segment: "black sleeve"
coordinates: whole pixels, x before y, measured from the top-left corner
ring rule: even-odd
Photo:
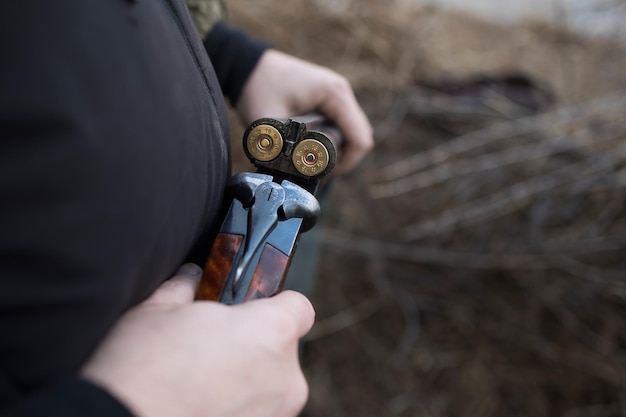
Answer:
[[[231,104],[236,105],[245,84],[264,51],[271,46],[267,43],[253,38],[243,31],[231,27],[221,22],[216,24],[207,36],[203,43],[215,69],[220,85],[225,96],[230,100]]]
[[[83,380],[77,379],[63,379],[55,382],[28,397],[21,398],[17,403],[10,405],[7,409],[0,411],[0,417],[132,417],[132,414],[115,399],[105,391]]]

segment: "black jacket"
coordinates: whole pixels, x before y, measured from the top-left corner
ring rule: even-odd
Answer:
[[[120,315],[146,297],[181,264],[189,259],[201,263],[217,226],[223,187],[229,175],[229,150],[227,118],[220,87],[204,46],[215,56],[225,93],[235,102],[246,78],[265,46],[220,24],[203,44],[196,34],[183,3],[176,0],[62,0],[23,0],[0,2],[0,417],[27,416],[126,416],[128,412],[105,392],[74,377],[77,371]]]

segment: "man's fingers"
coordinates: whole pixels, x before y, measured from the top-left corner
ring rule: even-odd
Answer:
[[[295,335],[299,338],[307,334],[313,325],[315,318],[315,312],[311,303],[306,297],[299,293],[292,291],[284,291],[270,298],[251,301],[236,307],[242,309],[254,309],[254,313],[256,317],[265,317],[270,320],[277,326],[278,330],[286,336]]]
[[[303,295],[294,291],[285,291],[273,297],[275,302],[281,310],[289,312],[290,316],[296,321],[298,338],[307,334],[313,326],[315,319],[315,311],[310,301]]]
[[[374,145],[373,136],[373,130],[368,120],[364,115],[360,118],[355,112],[354,119],[342,120],[338,121],[338,126],[346,133],[345,146],[340,157],[336,171],[339,174],[344,174],[349,172],[354,169],[363,158],[370,152]]]
[[[337,88],[329,90],[325,99],[321,107],[321,111],[337,124],[340,129],[345,135],[344,139],[345,141],[339,161],[335,169],[335,173],[340,174],[346,173],[353,169],[361,160],[374,146],[373,129],[367,117],[358,103],[350,85],[347,80],[342,80],[336,83]]]
[[[202,274],[202,270],[197,264],[189,263],[181,266],[174,276],[161,284],[161,285],[150,297],[146,302],[152,304],[170,305],[185,304],[194,300],[195,293]]]

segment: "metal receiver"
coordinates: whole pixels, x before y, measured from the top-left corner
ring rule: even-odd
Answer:
[[[337,159],[337,152],[332,140],[323,130],[323,120],[318,116],[305,116],[284,121],[268,118],[260,119],[252,123],[246,130],[243,137],[244,152],[257,169],[257,173],[243,173],[234,176],[227,185],[226,196],[230,202],[230,207],[211,251],[197,295],[197,299],[214,300],[229,304],[235,304],[257,298],[273,296],[281,289],[300,234],[312,228],[316,223],[320,210],[319,204],[314,195],[319,188],[321,180],[330,173]]]

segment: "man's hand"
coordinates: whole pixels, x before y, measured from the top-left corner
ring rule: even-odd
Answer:
[[[349,82],[342,76],[326,68],[318,66],[274,50],[268,50],[263,55],[247,82],[237,105],[237,109],[244,124],[248,124],[255,120],[263,117],[286,118],[316,111],[322,113],[338,126],[344,135],[345,144],[334,172],[340,174],[348,172],[355,167],[358,163],[373,147],[373,131],[367,117],[357,102]]]
[[[237,306],[227,306],[209,302],[193,302],[194,292],[202,270],[197,265],[187,264],[182,267],[178,274],[166,282],[147,300],[122,317],[82,370],[83,377],[106,389],[121,400],[139,417],[184,417],[222,416],[281,417],[296,416],[306,401],[308,388],[298,363],[297,345],[299,338],[308,332],[314,322],[314,311],[308,300],[302,295],[292,292],[285,292],[269,299],[254,301]]]

